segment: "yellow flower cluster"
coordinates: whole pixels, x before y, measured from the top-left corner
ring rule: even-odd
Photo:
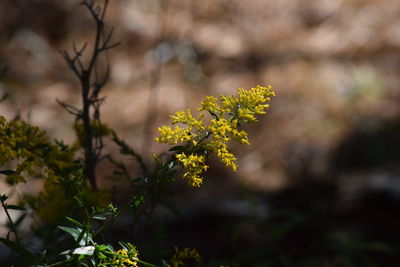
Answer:
[[[23,174],[34,177],[43,176],[50,179],[55,182],[59,182],[61,174],[67,174],[66,170],[75,167],[73,151],[53,144],[45,137],[45,132],[21,120],[14,120],[7,122],[4,117],[0,117],[0,165],[5,165],[11,162],[17,163],[15,169],[16,173],[7,177],[7,181],[12,184],[25,181]]]
[[[3,169],[14,169],[16,173],[6,176],[6,181],[11,184],[15,184],[21,182],[26,182],[26,178],[34,177],[43,179],[43,189],[40,193],[33,195],[25,194],[22,199],[23,203],[33,209],[38,217],[44,222],[54,224],[58,221],[64,218],[71,209],[76,203],[73,198],[65,198],[65,194],[72,195],[76,193],[75,186],[80,182],[84,187],[84,179],[81,172],[81,164],[75,157],[75,151],[69,147],[60,142],[53,143],[46,137],[46,133],[38,128],[33,126],[22,120],[15,120],[7,121],[4,117],[0,116],[0,164]],[[101,206],[108,202],[109,196],[105,191],[88,191],[85,187],[80,189],[85,191],[87,201],[92,205]]]
[[[186,128],[182,128],[176,125],[174,129],[169,126],[163,126],[158,128],[159,132],[160,132],[160,136],[155,139],[156,142],[163,143],[167,143],[172,145],[180,143],[187,141],[193,141],[194,136],[191,134],[190,129]]]
[[[208,167],[205,163],[205,158],[200,156],[198,151],[202,151],[206,155],[205,151],[215,153],[220,160],[228,167],[236,171],[237,167],[237,158],[229,151],[228,146],[229,142],[233,139],[242,144],[250,144],[248,137],[247,132],[239,128],[241,122],[248,123],[257,122],[256,115],[265,114],[265,110],[270,106],[266,103],[270,101],[270,97],[275,95],[271,86],[258,86],[249,90],[238,88],[238,96],[220,96],[219,100],[212,96],[208,96],[200,105],[198,109],[200,114],[197,119],[192,115],[190,110],[176,112],[174,115],[170,116],[172,124],[181,124],[185,126],[182,128],[177,125],[173,128],[170,126],[163,126],[158,128],[160,134],[154,141],[174,145],[182,143],[186,143],[184,153],[177,153],[176,157],[186,170],[184,177],[188,179],[191,186],[199,186],[202,182],[201,173],[205,171]],[[206,126],[203,112],[207,112],[213,117]]]
[[[137,251],[129,251],[129,254],[128,251],[126,249],[122,249],[115,252],[119,255],[121,256],[116,256],[114,259],[113,266],[132,267],[137,267],[138,255]]]
[[[265,109],[269,108],[269,104],[264,104],[269,101],[271,96],[275,96],[275,92],[273,92],[271,86],[264,87],[260,86],[255,87],[257,88],[251,88],[250,90],[246,90],[241,88],[238,89],[238,97],[226,96],[221,96],[222,109],[226,110],[230,112],[234,111],[237,119],[247,123],[257,121],[255,115],[262,114],[266,114]]]
[[[199,119],[195,119],[192,115],[190,109],[187,109],[185,113],[185,111],[180,111],[171,116],[171,120],[173,124],[180,123],[185,124],[189,126],[188,130],[191,131],[193,128],[197,131],[203,131],[205,128],[203,124],[204,124],[202,120],[204,116],[205,115],[201,114],[200,115]]]
[[[200,256],[196,249],[192,249],[188,248],[187,247],[182,250],[179,250],[176,246],[175,248],[175,253],[171,259],[170,258],[170,263],[166,266],[169,267],[177,267],[182,266],[189,260],[193,260],[197,262],[201,261],[200,260]]]
[[[185,153],[182,152],[175,155],[179,162],[181,162],[186,171],[183,177],[187,179],[189,185],[195,187],[199,187],[202,183],[203,179],[200,176],[200,174],[207,170],[209,166],[205,165],[205,157],[200,155],[192,154],[191,153],[188,157]]]

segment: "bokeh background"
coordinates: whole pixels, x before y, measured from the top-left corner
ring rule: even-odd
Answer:
[[[195,247],[206,257],[231,260],[242,266],[398,266],[399,259],[400,145],[400,2],[395,0],[253,0],[249,1],[231,0],[112,0],[106,20],[115,30],[114,39],[122,44],[109,52],[111,76],[103,94],[107,97],[102,109],[103,120],[150,163],[152,153],[164,152],[168,147],[153,142],[157,127],[168,122],[168,115],[185,108],[196,109],[200,100],[207,95],[234,94],[238,88],[250,88],[258,85],[272,85],[277,94],[272,100],[269,113],[249,128],[251,146],[232,146],[239,159],[239,170],[235,174],[215,161],[201,189],[187,188],[182,181],[177,183],[173,196],[183,215],[163,222],[171,235],[167,242]],[[75,138],[72,128],[74,118],[57,104],[56,99],[80,106],[79,84],[60,56],[59,50],[71,50],[74,41],[78,46],[92,41],[94,25],[85,9],[75,0],[62,1],[46,0],[2,0],[0,4],[0,67],[9,69],[0,81],[0,94],[8,93],[11,97],[0,104],[0,115],[13,119],[16,114],[47,131],[49,136],[72,143]],[[124,192],[129,195],[127,182],[109,179],[113,167],[105,161],[99,167],[102,189],[112,189],[123,200]],[[118,149],[109,142],[105,153],[118,154]],[[23,185],[20,190],[38,190],[39,184]],[[1,181],[1,194],[10,189]],[[169,218],[164,211],[160,211],[159,218]],[[138,172],[137,166],[132,162],[132,173]],[[119,235],[126,236],[127,229],[121,229]]]

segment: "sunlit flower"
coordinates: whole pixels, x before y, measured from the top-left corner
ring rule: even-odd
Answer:
[[[176,155],[178,162],[182,164],[185,170],[184,178],[188,179],[188,183],[193,186],[200,186],[203,180],[200,175],[209,167],[205,163],[205,158],[210,152],[215,153],[218,158],[228,167],[236,172],[238,166],[236,157],[229,149],[230,142],[234,140],[242,144],[250,144],[247,132],[241,128],[240,123],[246,123],[257,122],[257,115],[265,114],[269,106],[270,97],[275,95],[271,86],[257,86],[248,90],[238,88],[238,96],[227,96],[221,95],[218,99],[212,96],[207,96],[198,109],[200,114],[196,120],[189,109],[177,112],[171,116],[171,123],[184,125],[184,129],[176,125],[174,129],[169,126],[163,126],[159,128],[160,135],[155,140],[160,143],[167,143],[171,145],[181,144],[185,146]],[[212,118],[206,122],[204,119],[205,113],[209,113]]]
[[[176,125],[174,129],[169,126],[163,126],[159,127],[158,130],[160,132],[160,136],[156,138],[155,139],[156,142],[162,143],[166,143],[171,144],[171,145],[193,140],[194,136],[191,133],[189,129],[185,128],[179,128],[181,127],[177,126]]]
[[[180,123],[185,124],[193,128],[198,131],[202,131],[205,129],[203,125],[203,120],[204,114],[200,114],[200,118],[199,119],[195,119],[192,115],[190,109],[187,109],[185,113],[185,111],[180,111],[175,113],[175,115],[170,115],[172,124]]]
[[[185,172],[183,176],[188,182],[188,184],[194,187],[199,187],[202,183],[203,179],[200,177],[200,173],[201,174],[207,170],[209,166],[208,167],[205,163],[205,157],[200,155],[191,154],[188,156],[184,153],[180,153],[175,155],[179,162],[181,162],[186,172]]]
[[[129,251],[129,252],[125,249],[121,249],[115,252],[119,255],[114,258],[113,266],[133,267],[137,267],[138,266],[137,262],[138,258],[138,254],[136,250]]]

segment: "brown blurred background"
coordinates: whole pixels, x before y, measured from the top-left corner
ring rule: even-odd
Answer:
[[[115,26],[114,40],[122,42],[120,46],[110,51],[111,77],[104,91],[107,98],[102,110],[103,120],[149,161],[151,153],[158,153],[167,149],[166,145],[158,145],[152,142],[158,126],[167,123],[169,114],[188,107],[194,109],[205,95],[234,94],[238,88],[249,88],[258,85],[272,85],[277,94],[272,100],[269,113],[249,128],[251,146],[233,148],[239,159],[239,170],[234,174],[216,162],[212,167],[202,188],[195,190],[177,186],[176,198],[182,210],[191,214],[170,227],[184,232],[178,243],[194,234],[199,250],[212,257],[229,257],[236,255],[241,266],[367,266],[365,262],[382,266],[396,266],[399,245],[400,159],[400,2],[395,0],[253,0],[249,1],[231,0],[112,0],[107,17],[108,25]],[[79,106],[79,85],[57,50],[71,49],[73,41],[78,45],[92,41],[94,24],[78,0],[59,1],[49,0],[2,0],[0,4],[0,64],[9,70],[0,81],[0,93],[11,92],[11,100],[0,104],[0,114],[10,119],[19,111],[22,118],[46,130],[50,137],[73,142],[75,137],[71,127],[74,119],[57,104],[56,99]],[[103,177],[103,189],[116,183],[105,179],[110,173],[110,166],[104,163],[98,168]],[[208,250],[204,235],[215,239],[216,248]],[[195,221],[199,223],[197,235],[187,226]],[[236,242],[247,245],[249,249],[238,253]],[[118,149],[109,143],[106,153],[116,153]],[[223,245],[224,234],[232,238],[232,243]],[[210,220],[217,221],[214,228],[201,223]],[[227,224],[233,228],[222,235],[219,227],[226,229]]]

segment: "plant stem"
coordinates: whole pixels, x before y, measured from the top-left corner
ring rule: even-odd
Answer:
[[[131,200],[124,206],[120,209],[98,230],[92,235],[94,237],[100,234],[105,231],[105,230],[117,217],[131,205],[133,200]]]
[[[12,232],[13,232],[15,237],[18,244],[20,244],[20,240],[17,233],[15,226],[15,224],[14,224],[8,211],[6,203],[1,199],[1,203],[3,208],[10,223],[10,227]]]

